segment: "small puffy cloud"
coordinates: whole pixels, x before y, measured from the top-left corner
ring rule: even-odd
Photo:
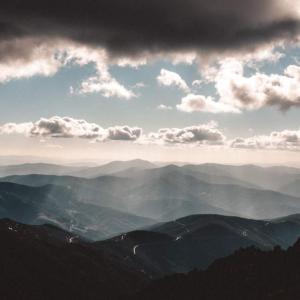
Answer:
[[[138,127],[120,126],[114,126],[116,127],[111,127],[106,130],[106,135],[105,139],[110,140],[117,140],[130,141],[134,141],[140,138],[142,134],[142,129]]]
[[[131,87],[137,89],[146,87],[146,84],[142,82],[138,82]]]
[[[275,131],[268,135],[259,135],[248,138],[237,138],[233,140],[229,145],[233,148],[251,149],[272,150],[283,150],[296,151],[300,151],[300,130],[284,130],[282,131]]]
[[[167,86],[175,86],[181,90],[185,92],[189,92],[189,88],[187,84],[184,79],[182,79],[180,75],[174,72],[169,71],[165,69],[161,69],[160,74],[157,78],[157,82],[158,81],[160,85]]]
[[[103,96],[107,98],[114,97],[122,98],[128,100],[136,96],[133,92],[127,89],[122,85],[115,79],[110,77],[106,78],[102,78],[101,76],[97,77],[91,77],[88,79],[82,82],[81,85],[79,92],[84,94],[89,93],[99,93],[103,95]]]
[[[181,103],[176,106],[178,110],[185,112],[191,113],[192,112],[199,112],[220,113],[239,113],[239,109],[229,105],[220,101],[216,101],[211,97],[207,97],[203,95],[188,94],[188,95],[183,98],[182,97]]]
[[[165,104],[161,104],[157,106],[157,109],[162,110],[171,110],[174,109],[170,106],[164,105]]]
[[[119,66],[120,67],[130,67],[136,69],[137,69],[141,66],[142,66],[146,65],[148,61],[146,56],[141,55],[141,56],[132,57],[120,56],[122,57],[117,57],[113,60],[115,60],[115,64]]]
[[[223,134],[218,128],[217,122],[208,122],[210,123],[180,128],[163,128],[158,130],[158,132],[148,134],[148,138],[149,142],[160,144],[164,144],[168,145],[173,144],[173,145],[180,144],[209,145],[220,145],[224,143],[226,138]]]
[[[192,82],[192,86],[196,87],[200,87],[203,83],[203,81],[201,80],[195,80]]]
[[[54,116],[50,118],[42,118],[36,122],[20,123],[7,123],[0,127],[0,134],[21,134],[29,137],[52,138],[80,138],[103,142],[113,140],[133,141],[138,139],[142,134],[142,129],[137,127],[121,126],[110,127],[106,129],[94,123],[90,123],[84,120],[65,117]]]

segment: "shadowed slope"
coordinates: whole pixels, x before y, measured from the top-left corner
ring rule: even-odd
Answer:
[[[274,246],[279,245],[286,248],[294,243],[300,235],[300,215],[295,215],[281,219],[261,221],[232,217],[216,215],[193,215],[170,222],[151,226],[148,231],[136,231],[127,233],[109,240],[95,243],[100,249],[105,249],[111,251],[121,259],[125,259],[137,269],[141,269],[152,276],[157,277],[176,272],[187,272],[195,268],[205,268],[215,260],[230,254],[241,247],[255,246],[261,249],[272,249]]]
[[[11,218],[17,221],[29,224],[35,224],[48,223],[57,225],[64,229],[83,236],[87,238],[97,240],[107,238],[117,234],[146,226],[154,223],[154,221],[149,219],[122,212],[109,208],[89,203],[80,198],[74,190],[61,186],[53,185],[49,185],[38,187],[32,187],[11,183],[0,183],[0,218]]]

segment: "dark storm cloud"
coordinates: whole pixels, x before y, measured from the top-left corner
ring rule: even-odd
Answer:
[[[80,1],[54,0],[50,1],[32,0],[23,1],[17,0],[5,0],[0,2],[0,39],[5,40],[17,37],[61,37],[90,44],[100,45],[114,52],[124,54],[134,54],[141,51],[157,52],[167,50],[209,49],[220,50],[237,48],[283,38],[291,39],[299,30],[299,21],[294,14],[294,7],[288,8],[287,4],[280,4],[284,1],[270,0],[165,0],[90,0]],[[289,2],[294,5],[298,0]]]

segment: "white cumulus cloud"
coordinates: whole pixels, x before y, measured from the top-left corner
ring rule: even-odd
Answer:
[[[300,67],[295,65],[291,65],[286,68],[282,74],[267,74],[258,72],[248,77],[244,75],[244,66],[242,62],[232,59],[228,59],[223,61],[215,77],[215,85],[217,92],[219,95],[219,103],[223,104],[238,110],[255,110],[269,106],[275,106],[282,110],[286,110],[294,106],[300,106]]]

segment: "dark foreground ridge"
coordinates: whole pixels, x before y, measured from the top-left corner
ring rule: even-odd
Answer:
[[[186,274],[176,274],[156,280],[150,280],[146,270],[140,269],[141,265],[133,259],[135,254],[125,257],[119,256],[109,247],[100,247],[99,243],[93,243],[51,225],[42,225],[38,226],[26,225],[3,218],[0,222],[0,237],[1,241],[0,254],[0,299],[10,300],[61,299],[96,299],[129,300],[146,299],[183,300],[187,299],[216,300],[238,300],[243,299],[250,300],[292,300],[299,299],[300,291],[300,240],[287,250],[283,250],[278,246],[268,252],[252,247],[238,250],[230,256],[216,260],[206,271],[195,270]],[[141,239],[145,242],[155,239],[157,243],[164,242],[167,236],[163,233],[150,232],[146,235],[141,232],[133,232],[129,236]],[[111,239],[111,243],[119,243]]]
[[[46,225],[37,226],[24,225],[4,218],[0,223],[0,236],[1,240],[0,255],[0,299],[6,300],[65,299],[121,299],[134,293],[144,285],[147,281],[143,273],[137,273],[108,253],[105,253],[98,249],[94,249],[92,244],[83,241],[71,234],[55,227]]]
[[[276,247],[271,251],[262,251],[252,247],[245,249],[240,249],[232,255],[218,260],[214,263],[205,271],[193,271],[185,275],[182,274],[174,275],[153,282],[145,289],[137,294],[134,299],[141,299],[145,300],[149,299],[180,300],[187,299],[192,300],[196,299],[207,300],[238,300],[242,299],[247,300],[292,300],[299,299],[300,291],[300,239],[294,246],[284,251],[280,247]]]

